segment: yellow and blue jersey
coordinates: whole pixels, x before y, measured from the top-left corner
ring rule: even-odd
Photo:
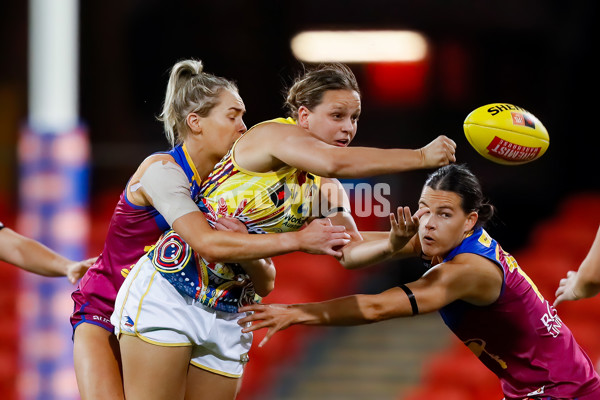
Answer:
[[[222,216],[234,217],[243,222],[250,233],[258,234],[287,232],[299,230],[311,215],[314,201],[319,192],[320,178],[310,173],[288,166],[276,171],[261,173],[247,170],[237,164],[234,157],[236,143],[215,167],[200,189],[201,200],[197,203],[212,226]],[[255,292],[252,284],[244,285],[237,284],[249,278],[239,264],[229,263],[210,263],[191,250],[187,244],[172,231],[168,231],[149,255],[162,275],[177,288],[179,292],[194,298],[207,306],[226,312],[236,312],[239,306],[254,302]],[[295,120],[279,118],[268,122],[295,124]],[[245,135],[253,134],[251,128]]]

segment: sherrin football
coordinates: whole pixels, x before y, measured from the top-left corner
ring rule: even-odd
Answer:
[[[464,132],[469,142],[477,152],[487,159],[500,164],[509,165],[519,165],[533,161],[541,157],[549,147],[549,135],[543,124],[532,114],[523,108],[507,103],[494,103],[477,108],[468,115],[464,122]]]

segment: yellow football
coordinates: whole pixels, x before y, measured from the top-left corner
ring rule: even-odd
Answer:
[[[509,165],[518,165],[533,161],[541,157],[549,147],[549,135],[543,124],[532,114],[523,108],[507,103],[493,103],[475,109],[467,116],[464,122],[464,132],[469,142],[477,152],[487,159],[500,164]]]

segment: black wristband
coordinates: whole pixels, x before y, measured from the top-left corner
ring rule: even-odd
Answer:
[[[419,314],[419,311],[415,296],[414,295],[412,291],[405,285],[404,284],[400,284],[399,286],[406,294],[409,300],[412,310],[413,316]]]
[[[351,211],[344,207],[336,207],[329,209],[323,217],[327,217],[335,213],[340,212],[344,212],[351,213],[349,212]]]

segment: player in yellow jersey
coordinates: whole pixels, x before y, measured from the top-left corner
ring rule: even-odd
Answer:
[[[318,221],[302,232],[295,232],[278,235],[249,235],[231,231],[226,232],[212,229],[196,204],[201,183],[246,129],[243,119],[245,107],[234,82],[205,72],[202,63],[197,60],[182,60],[174,65],[170,75],[162,114],[166,135],[173,148],[167,152],[154,153],[146,158],[132,175],[120,197],[112,217],[102,253],[86,273],[73,293],[74,309],[71,319],[74,331],[74,365],[79,392],[83,399],[119,400],[124,398],[119,344],[110,320],[117,294],[130,267],[138,261],[166,230],[172,229],[184,238],[186,243],[207,259],[227,256],[229,261],[253,260],[299,250],[319,253],[336,254],[334,248],[348,241],[343,227],[334,227]],[[247,265],[246,272],[251,273],[269,269],[268,262],[252,262],[257,267],[252,272]],[[194,368],[192,373],[203,374],[200,369]],[[175,394],[169,390],[169,398],[176,398]],[[161,391],[154,391],[153,396],[160,396]]]
[[[250,233],[264,233],[297,231],[313,217],[328,216],[334,221],[345,226],[353,241],[342,249],[339,261],[347,267],[358,267],[378,262],[392,256],[397,250],[402,233],[394,215],[390,215],[391,232],[377,233],[364,237],[358,231],[349,211],[349,202],[337,178],[355,178],[446,165],[455,161],[455,143],[444,135],[418,150],[347,147],[354,138],[361,109],[360,93],[355,77],[348,67],[337,64],[316,69],[299,78],[290,89],[287,102],[291,118],[268,121],[255,126],[242,136],[202,185],[200,206],[210,223],[217,225],[225,217],[233,217],[242,222]],[[235,397],[252,338],[240,332],[236,322],[245,315],[237,312],[238,307],[252,302],[253,285],[239,265],[218,263],[198,257],[181,238],[189,234],[182,225],[177,233],[167,232],[148,256],[140,260],[119,291],[112,320],[120,337],[123,358],[125,393],[135,398],[158,399],[162,387],[184,389],[186,398],[231,399]],[[398,209],[398,218],[407,221],[399,226],[414,225],[409,209]],[[197,369],[213,372],[212,380],[199,374],[189,375]],[[219,335],[207,331],[202,326],[218,324]],[[327,204],[323,209],[313,212],[315,203]]]

